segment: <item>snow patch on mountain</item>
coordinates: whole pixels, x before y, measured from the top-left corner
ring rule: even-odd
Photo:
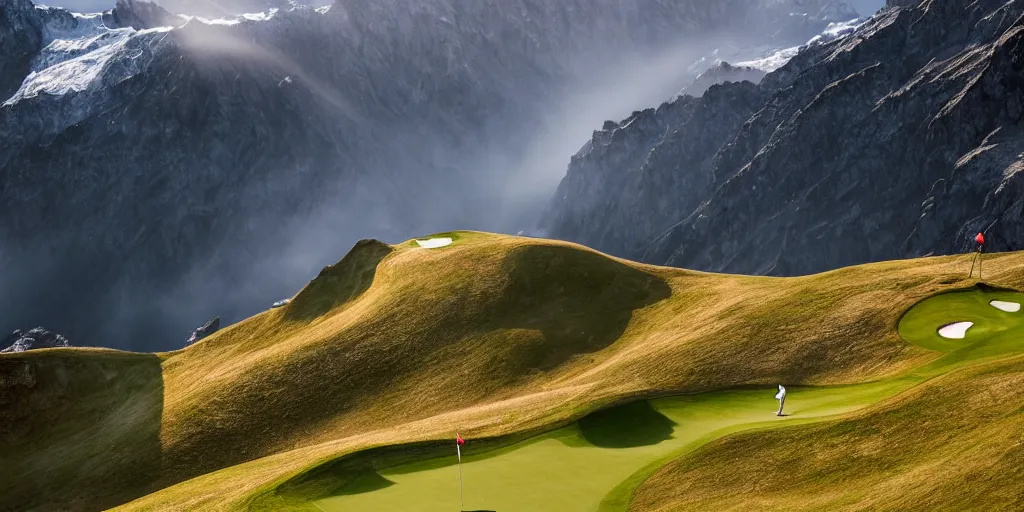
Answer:
[[[861,17],[842,22],[836,22],[830,23],[828,27],[823,31],[821,35],[817,36],[809,41],[808,44],[816,44],[828,42],[851,34],[867,22],[870,18]]]
[[[130,28],[119,28],[113,29],[89,24],[91,19],[83,18],[85,27],[75,27],[71,32],[50,31],[50,40],[37,59],[33,61],[31,71],[20,88],[4,105],[14,104],[23,99],[45,94],[50,95],[62,95],[73,92],[81,92],[108,84],[122,81],[133,76],[143,69],[148,61],[144,56],[152,53],[151,39],[160,37],[171,29],[163,27],[136,31]],[[78,38],[63,38],[81,34]]]
[[[278,13],[279,9],[275,8],[271,8],[266,12],[246,13],[231,17],[223,18],[207,18],[199,16],[181,15],[178,16],[187,22],[195,21],[209,25],[223,25],[230,26],[237,25],[245,21],[262,22],[270,20]],[[326,13],[328,9],[315,9],[320,13]]]
[[[856,18],[843,22],[833,22],[820,34],[815,36],[804,45],[775,50],[759,58],[737,62],[736,66],[759,69],[769,73],[779,69],[787,63],[803,49],[810,46],[827,43],[851,34],[868,20],[868,18]]]
[[[146,67],[166,34],[177,27],[166,26],[137,30],[131,27],[109,27],[103,13],[82,14],[43,5],[36,7],[43,20],[43,48],[31,63],[30,72],[18,90],[3,105],[12,105],[24,99],[45,95],[57,96],[94,89],[122,81],[135,75]],[[247,13],[232,17],[211,19],[196,16],[180,15],[184,25],[191,22],[209,25],[236,25],[247,22],[257,23],[271,20],[278,12],[278,8],[271,8],[267,12]],[[317,9],[317,13],[326,13],[327,9]]]
[[[852,33],[869,19],[858,17],[846,21],[830,22],[825,29],[802,45],[780,48],[773,46],[762,45],[757,47],[735,48],[728,49],[724,48],[715,49],[711,54],[702,57],[688,66],[687,71],[694,75],[700,75],[720,66],[724,63],[730,63],[737,68],[752,68],[768,74],[782,67],[802,50],[810,46],[827,43],[844,37]]]
[[[80,14],[38,5],[37,10],[41,13],[44,20],[42,32],[44,48],[31,64],[31,71],[38,72],[112,43],[119,37],[119,31],[110,29],[104,25],[101,14]]]
[[[801,46],[777,50],[766,56],[751,60],[737,62],[735,66],[748,67],[768,72],[772,72],[782,67],[791,59],[798,54]]]

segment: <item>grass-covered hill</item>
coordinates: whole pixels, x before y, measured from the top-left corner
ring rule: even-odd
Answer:
[[[734,510],[755,508],[761,510],[1019,510],[1024,502],[1024,375],[1024,311],[1004,312],[992,306],[992,300],[1021,305],[1024,293],[984,288],[940,294],[915,305],[902,319],[898,330],[908,341],[946,353],[940,358],[911,372],[903,379],[924,382],[891,400],[854,415],[818,425],[746,433],[719,440],[659,468],[633,495],[630,510]],[[954,321],[971,321],[964,339],[948,339],[937,335],[936,328]]]
[[[639,487],[628,510],[643,511],[708,510],[885,510],[918,511],[1019,510],[1024,500],[1024,384],[1024,358],[1018,357],[957,371],[938,377],[887,402],[846,419],[792,428],[749,432],[723,438],[665,466]]]
[[[936,462],[940,456],[920,434],[944,431],[916,426],[913,412],[927,405],[932,390],[955,386],[981,390],[1020,369],[1010,335],[979,323],[960,349],[934,340],[926,299],[950,290],[998,294],[966,278],[970,255],[880,263],[798,278],[775,278],[720,275],[634,264],[569,243],[459,231],[450,245],[427,249],[412,241],[392,246],[374,241],[361,241],[339,263],[326,268],[284,307],[258,314],[181,351],[141,355],[98,349],[51,349],[0,356],[0,510],[92,510],[123,505],[123,510],[429,510],[458,508],[457,493],[428,490],[457,484],[451,453],[455,431],[466,437],[466,507],[551,510],[663,510],[759,506],[787,508],[801,503],[856,507],[872,503],[875,485],[890,485],[877,502],[898,486],[881,478],[892,473],[885,449],[878,460],[841,458],[860,488],[824,469],[828,447],[871,450],[865,433],[884,432],[870,442],[907,443],[896,463],[920,493],[943,490],[956,498],[958,476]],[[1024,253],[986,256],[985,282],[1007,288],[1024,287]],[[991,395],[992,410],[967,391],[947,406],[964,426],[974,414],[1009,414],[1015,394]],[[790,386],[786,418],[774,418],[774,384]],[[980,425],[961,429],[965,436],[990,436]],[[725,481],[710,487],[706,475],[713,470]],[[815,462],[791,467],[804,453]],[[823,488],[839,494],[832,503]],[[736,449],[751,456],[736,460]]]

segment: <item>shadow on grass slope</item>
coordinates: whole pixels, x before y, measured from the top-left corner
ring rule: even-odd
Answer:
[[[154,354],[139,354],[93,349],[48,349],[40,351],[0,355],[0,510],[36,511],[75,510],[91,511],[115,506],[152,491],[154,482],[159,478],[162,459],[160,433],[164,397],[160,358]]]

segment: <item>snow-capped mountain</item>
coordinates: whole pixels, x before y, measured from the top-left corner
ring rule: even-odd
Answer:
[[[316,7],[330,5],[330,0],[174,0],[162,0],[157,3],[168,12],[193,16],[201,16],[213,19],[229,17],[245,13],[263,12],[273,8],[286,9],[299,5],[306,5]],[[45,0],[46,5],[62,8],[72,12],[89,13],[97,13],[112,9],[115,5],[116,0]]]
[[[905,1],[894,2],[868,20],[833,26],[801,48],[780,52],[774,57],[743,62],[725,71],[725,76],[757,65],[770,72],[757,84],[746,82],[712,85],[701,97],[681,96],[655,109],[640,111],[622,123],[607,123],[572,161],[543,225],[547,233],[617,254],[656,263],[718,271],[788,275],[816,272],[870,261],[965,251],[978,231],[986,232],[988,250],[1021,249],[1023,208],[1021,119],[1022,75],[1024,68],[1024,1]]]
[[[0,207],[0,260],[12,271],[0,276],[0,330],[28,323],[49,325],[83,345],[108,345],[141,349],[174,347],[196,325],[216,314],[232,322],[295,290],[359,238],[371,236],[395,241],[432,231],[471,228],[514,232],[528,225],[558,182],[557,165],[574,151],[561,142],[570,127],[672,94],[693,78],[686,65],[718,48],[790,47],[850,13],[841,2],[613,0],[341,0],[328,7],[295,6],[246,15],[205,16],[177,14],[145,2],[125,0],[101,15],[81,15],[20,0],[4,0],[0,62]]]

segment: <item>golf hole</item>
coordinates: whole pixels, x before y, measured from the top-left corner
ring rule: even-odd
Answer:
[[[969,328],[973,326],[973,322],[958,322],[949,324],[939,328],[938,333],[942,337],[950,339],[961,339],[965,338],[966,332]]]
[[[1019,312],[1021,309],[1021,304],[1016,302],[1012,302],[996,300],[990,301],[990,305],[1002,311],[1011,313],[1015,312]]]
[[[433,238],[425,240],[416,240],[416,242],[420,247],[425,248],[438,248],[446,246],[452,244],[452,238],[448,237],[442,238]]]

